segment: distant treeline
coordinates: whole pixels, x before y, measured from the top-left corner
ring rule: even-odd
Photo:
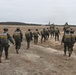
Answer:
[[[32,24],[28,23],[18,22],[0,22],[0,25],[19,25],[32,26],[42,26],[42,24],[34,24],[30,23]],[[70,25],[68,26],[75,27],[76,27],[76,25]],[[63,25],[54,25],[57,26],[65,26]],[[47,26],[52,26],[50,25],[44,25]]]
[[[0,22],[0,25],[26,25],[31,26],[29,25],[34,26],[41,26],[41,24],[32,24],[19,22]]]

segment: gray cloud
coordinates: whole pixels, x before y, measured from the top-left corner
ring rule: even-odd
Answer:
[[[0,21],[18,21],[23,22],[27,23],[25,22],[36,23],[48,23],[50,21],[51,23],[64,24],[67,20],[69,23],[70,24],[76,24],[75,19],[76,19],[75,15],[76,17],[76,1],[74,0],[0,0]]]

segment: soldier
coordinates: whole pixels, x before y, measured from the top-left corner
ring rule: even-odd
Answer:
[[[33,34],[31,30],[30,28],[30,30],[31,40],[33,40],[32,37],[33,39]]]
[[[53,30],[55,29],[55,25],[53,24],[51,24],[50,29],[54,29]]]
[[[71,35],[68,29],[67,29],[65,34],[63,36],[61,44],[64,43],[64,55],[66,55],[66,52],[68,48],[69,56],[70,58],[71,54]]]
[[[23,35],[19,28],[17,28],[14,33],[13,36],[13,37],[15,41],[15,45],[16,53],[18,54],[20,52],[18,52],[21,47],[21,43],[22,41]]]
[[[52,27],[50,30],[51,38],[54,37],[54,29]]]
[[[38,29],[35,29],[37,30],[33,33],[34,37],[34,44],[37,44],[38,42],[38,36],[40,33],[39,34]]]
[[[66,30],[71,27],[68,25],[68,22],[66,22],[63,28],[64,32],[65,35]]]
[[[44,38],[44,43],[46,39],[46,32],[44,27],[43,30],[41,32],[41,44]]]
[[[54,38],[54,31],[55,27],[53,23],[50,27],[50,31],[51,37],[52,39],[52,35]]]
[[[4,48],[5,52],[5,59],[8,59],[8,52],[9,46],[10,46],[8,41],[10,41],[14,46],[14,43],[10,35],[9,34],[8,32],[7,34],[8,28],[4,28],[4,32],[2,34],[1,32],[0,38],[1,42],[0,46],[1,44],[0,49],[1,49],[0,52],[1,50],[0,57],[0,61],[1,63],[1,58],[3,50]]]
[[[56,40],[59,41],[59,36],[60,32],[58,28],[56,28],[55,31],[55,42]]]
[[[46,38],[48,41],[49,35],[49,29],[47,27],[46,34]]]
[[[31,48],[30,47],[31,35],[30,34],[30,30],[29,28],[27,32],[25,32],[25,35],[27,43],[27,49]]]

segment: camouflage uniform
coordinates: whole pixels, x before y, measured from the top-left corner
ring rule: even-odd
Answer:
[[[63,28],[64,32],[64,35],[66,31],[69,27],[70,29],[70,27],[67,22],[66,22]]]
[[[59,36],[60,32],[58,28],[56,28],[55,31],[55,42],[56,40],[59,41]]]
[[[45,27],[41,32],[41,44],[44,38],[44,43],[46,39],[46,34]]]
[[[31,40],[33,40],[33,34],[30,28],[30,32]]]
[[[1,53],[0,51],[0,59],[1,59],[2,53],[4,48],[5,52],[5,58],[8,59],[8,50],[10,45],[9,44],[9,40],[13,45],[14,43],[11,36],[7,33],[8,29],[6,28],[4,28],[4,32],[0,35],[1,44],[0,49]],[[0,60],[0,61],[1,61],[1,60]]]
[[[27,32],[25,32],[25,35],[27,43],[27,49],[31,48],[30,47],[31,35],[30,34],[30,30],[29,28]]]
[[[50,31],[51,37],[53,36],[54,38],[54,31],[55,27],[53,23],[50,27]]]
[[[69,30],[66,30],[66,32],[63,36],[62,41],[63,44],[64,42],[64,55],[66,55],[66,52],[68,48],[68,52],[70,52],[72,47],[71,37],[71,33],[70,35]],[[69,56],[70,58],[70,53]]]
[[[36,31],[33,33],[34,37],[34,44],[37,44],[38,42],[38,37],[39,33],[37,28]]]
[[[46,38],[48,41],[49,35],[49,29],[47,27],[46,34]]]
[[[18,51],[21,47],[21,44],[23,36],[23,35],[19,28],[17,28],[14,33],[13,36],[13,37],[15,41],[15,46],[16,52],[18,55]]]
[[[50,29],[51,38],[54,37],[54,29]]]

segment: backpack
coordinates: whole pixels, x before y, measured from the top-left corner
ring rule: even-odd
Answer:
[[[34,36],[38,36],[38,32],[34,32],[33,34]]]
[[[55,32],[57,35],[59,32],[59,30],[56,29]]]
[[[65,33],[64,38],[64,42],[71,42],[71,34],[69,33],[70,34]]]
[[[2,44],[8,44],[7,33],[3,33],[1,34],[0,35],[0,39],[2,42]]]
[[[14,34],[14,39],[16,40],[20,40],[20,32],[16,31],[17,32],[14,32],[13,36]]]
[[[48,30],[45,31],[46,35],[50,34],[49,33]]]
[[[26,38],[30,38],[31,37],[30,32],[25,32],[25,36]]]
[[[44,36],[45,36],[45,31],[41,31],[41,35]]]
[[[55,32],[54,31],[53,27],[51,30],[51,33]]]

